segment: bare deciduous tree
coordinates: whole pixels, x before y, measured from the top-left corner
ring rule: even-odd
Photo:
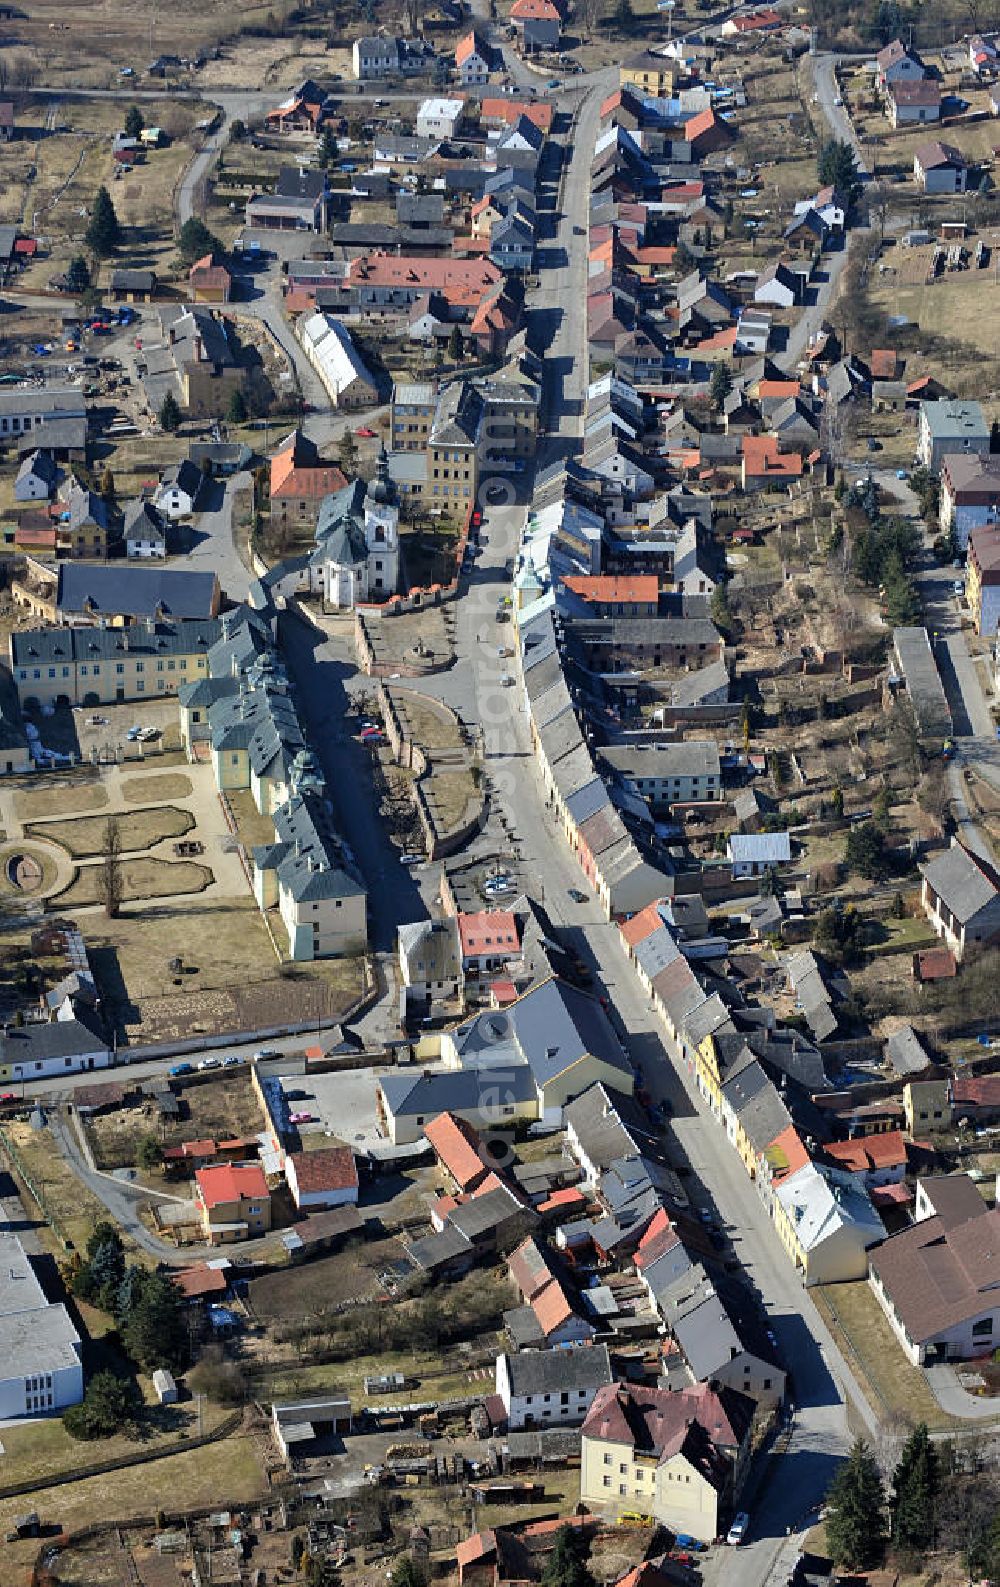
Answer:
[[[104,831],[103,852],[99,877],[99,888],[100,898],[108,918],[116,918],[120,912],[123,896],[123,885],[121,859],[121,834],[117,817],[109,816],[105,824]]]

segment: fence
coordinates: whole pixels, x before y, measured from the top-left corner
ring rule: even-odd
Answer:
[[[0,1145],[6,1154],[18,1177],[38,1207],[43,1217],[66,1252],[73,1251],[73,1243],[64,1229],[57,1215],[52,1212],[41,1188],[36,1183],[27,1169],[17,1148],[6,1130],[0,1128]],[[0,1491],[0,1499],[5,1495]]]

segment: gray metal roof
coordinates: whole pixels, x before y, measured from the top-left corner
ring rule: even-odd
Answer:
[[[216,601],[218,582],[215,573],[153,567],[131,567],[67,562],[60,565],[57,604],[62,611],[75,614],[90,611],[93,616],[166,617],[176,619],[210,618]]]
[[[962,925],[967,925],[979,911],[987,908],[998,899],[998,888],[986,869],[960,844],[954,842],[946,851],[920,867],[922,874],[933,891]]]
[[[134,625],[130,628],[70,627],[16,631],[10,636],[12,666],[23,669],[45,665],[119,660],[125,655],[152,658],[207,653],[219,638],[220,624],[216,618],[203,621]]]

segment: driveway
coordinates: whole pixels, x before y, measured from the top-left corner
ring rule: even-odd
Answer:
[[[971,1393],[961,1385],[954,1367],[947,1363],[938,1363],[924,1368],[926,1380],[940,1408],[948,1415],[966,1420],[1000,1422],[1000,1406],[994,1397],[981,1398]]]
[[[201,508],[190,531],[190,548],[183,558],[174,560],[171,565],[176,566],[182,560],[186,568],[196,571],[210,571],[216,573],[225,594],[235,601],[244,601],[248,593],[252,577],[236,549],[233,523],[234,499],[238,492],[251,490],[252,484],[250,473],[242,473],[226,481],[206,481],[199,498]]]

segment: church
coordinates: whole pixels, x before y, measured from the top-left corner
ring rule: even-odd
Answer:
[[[315,531],[316,546],[310,558],[312,588],[322,591],[324,605],[333,609],[349,609],[363,603],[383,603],[398,590],[399,554],[398,531],[399,505],[397,489],[389,474],[389,458],[383,448],[379,456],[375,478],[368,484],[358,479],[322,500]]]

